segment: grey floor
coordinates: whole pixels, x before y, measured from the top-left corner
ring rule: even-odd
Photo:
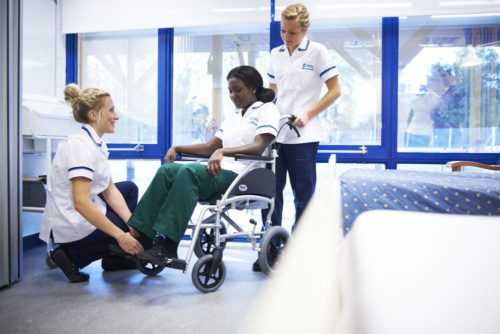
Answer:
[[[227,272],[225,283],[214,293],[203,294],[194,287],[191,280],[191,269],[186,275],[179,271],[167,268],[156,276],[148,277],[138,271],[132,270],[105,272],[100,268],[100,261],[95,262],[83,270],[90,274],[90,282],[70,284],[59,269],[49,269],[45,264],[45,247],[39,246],[24,252],[24,276],[21,281],[9,287],[0,289],[0,333],[6,334],[21,333],[74,333],[146,333],[150,334],[159,333],[200,333],[209,334],[236,333],[242,320],[251,314],[252,302],[266,278],[265,274],[252,272],[251,266],[257,255],[247,244],[237,244],[226,248],[224,256]],[[185,257],[187,246],[180,246],[179,257]],[[195,262],[195,258],[190,264],[190,270]]]

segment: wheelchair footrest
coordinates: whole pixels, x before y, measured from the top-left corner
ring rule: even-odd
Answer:
[[[180,270],[185,270],[187,266],[187,264],[185,260],[169,258],[165,258],[164,262],[163,264],[167,267]]]

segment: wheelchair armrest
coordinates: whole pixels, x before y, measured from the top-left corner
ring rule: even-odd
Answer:
[[[273,161],[273,157],[267,156],[255,155],[239,154],[235,154],[234,156],[235,160],[249,160],[260,161],[269,162]]]
[[[211,157],[209,156],[205,156],[196,154],[186,153],[177,153],[180,159],[195,160],[207,160]]]

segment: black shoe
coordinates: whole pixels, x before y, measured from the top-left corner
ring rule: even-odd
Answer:
[[[116,255],[108,255],[102,259],[101,264],[102,269],[108,271],[122,270],[137,269],[137,266],[135,261]]]
[[[89,280],[89,275],[85,273],[80,272],[78,267],[74,263],[67,253],[64,247],[60,246],[50,253],[50,256],[53,262],[62,270],[65,275],[70,281],[75,283],[87,281]]]
[[[262,271],[260,267],[259,261],[258,259],[253,263],[252,268],[253,272],[260,272]]]
[[[177,259],[177,251],[178,243],[169,238],[165,236],[156,236],[153,243],[153,247],[147,250],[137,253],[137,257],[141,260],[153,262],[163,261],[166,258],[170,258]]]
[[[148,237],[143,233],[141,231],[137,231],[140,233],[139,238],[136,238],[145,250],[150,249],[153,245],[153,240]]]
[[[113,243],[108,246],[111,256],[116,256],[121,257],[125,259],[133,261],[134,260],[134,256],[124,251],[118,244]]]

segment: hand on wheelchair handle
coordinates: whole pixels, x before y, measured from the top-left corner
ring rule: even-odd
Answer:
[[[295,119],[291,121],[294,125],[299,127],[303,127],[309,122],[310,118],[310,117],[307,112],[305,112],[297,116],[293,115]]]
[[[296,124],[295,126],[295,122],[297,119],[296,115],[290,114],[289,120],[285,123],[289,126],[290,130],[294,130],[298,137],[300,137],[300,134],[298,130]]]

